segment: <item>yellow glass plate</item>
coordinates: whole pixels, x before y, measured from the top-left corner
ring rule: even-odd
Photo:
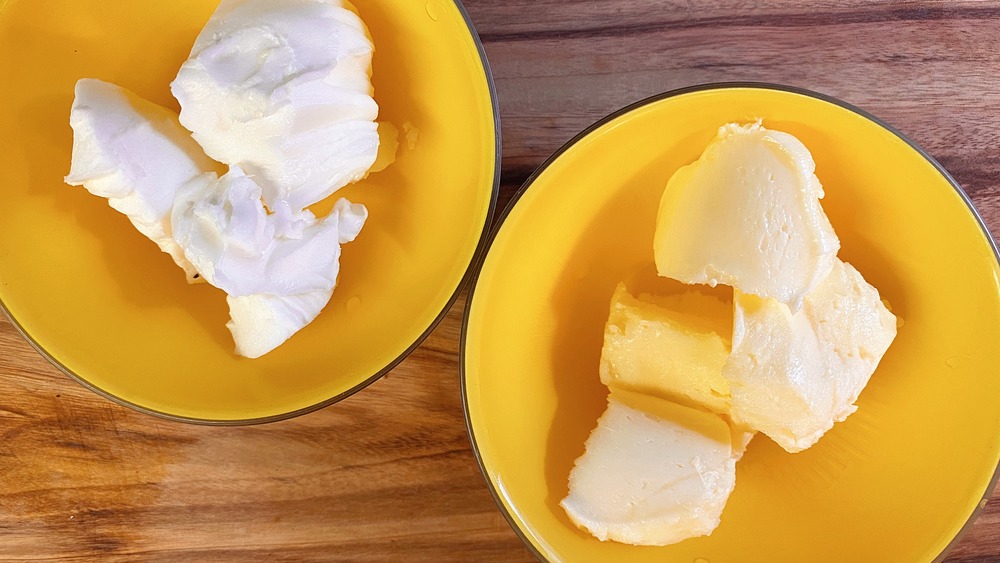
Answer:
[[[884,123],[841,102],[803,91],[764,85],[717,85],[673,92],[640,103],[609,117],[569,143],[527,182],[496,233],[468,303],[461,364],[468,425],[483,471],[503,512],[528,545],[543,558],[556,561],[767,562],[928,561],[940,556],[990,495],[1000,454],[1000,299],[996,248],[970,202],[940,166]],[[557,504],[567,494],[567,476],[605,405],[606,389],[599,383],[598,366],[610,298],[619,280],[655,290],[677,282],[655,278],[651,246],[657,207],[667,180],[677,168],[696,159],[722,123],[763,118],[766,126],[793,133],[811,149],[827,196],[822,202],[842,242],[841,257],[855,265],[888,299],[905,324],[860,398],[858,411],[807,451],[789,455],[764,436],[755,439],[737,469],[737,486],[713,535],[659,548],[603,543],[576,529]]]
[[[206,285],[188,286],[180,269],[103,200],[61,180],[69,170],[72,136],[68,121],[75,81],[86,76],[118,83],[154,101],[177,109],[168,86],[218,1],[210,0],[103,1],[99,0],[0,0],[0,181],[4,195],[0,234],[0,301],[31,342],[61,368],[95,390],[145,411],[206,423],[250,423],[287,417],[327,405],[367,385],[395,365],[429,332],[451,304],[481,245],[495,202],[498,182],[499,132],[491,78],[476,34],[459,3],[448,0],[355,0],[376,44],[373,78],[380,116],[400,129],[400,150],[391,167],[336,194],[367,205],[371,217],[357,241],[344,246],[339,284],[330,303],[317,320],[272,353],[258,360],[238,358],[226,327],[228,313],[223,292]]]

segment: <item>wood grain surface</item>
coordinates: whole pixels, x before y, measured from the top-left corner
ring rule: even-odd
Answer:
[[[429,339],[389,376],[338,405],[289,421],[252,428],[207,428],[168,422],[130,411],[91,394],[43,361],[4,319],[0,325],[0,560],[103,561],[355,561],[532,561],[497,510],[478,471],[466,434],[459,391],[458,344],[463,304],[461,300]],[[623,105],[666,90],[705,82],[753,80],[792,84],[840,97],[889,121],[943,163],[974,200],[996,237],[1000,230],[1000,2],[949,2],[645,1],[468,0],[467,7],[486,45],[500,98],[504,144],[502,205],[540,162],[580,130]],[[947,560],[956,563],[1000,561],[1000,502],[991,503]]]

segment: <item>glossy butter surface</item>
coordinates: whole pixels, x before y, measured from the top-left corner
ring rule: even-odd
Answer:
[[[804,295],[829,273],[840,244],[819,201],[825,194],[815,172],[815,163],[809,151],[799,139],[783,131],[768,129],[757,122],[744,125],[733,123],[723,125],[697,161],[678,170],[668,181],[660,204],[653,244],[658,273],[688,284],[730,285],[743,292],[776,299],[798,310]]]
[[[622,283],[615,290],[605,331],[600,368],[601,381],[606,385],[655,396],[727,415],[730,408],[729,386],[721,372],[730,352],[732,304],[694,290],[669,298],[656,299],[647,296],[633,297]]]
[[[735,484],[735,462],[729,426],[718,415],[651,397],[635,396],[612,392],[607,408],[587,440],[585,453],[577,460],[569,478],[569,494],[560,504],[576,524],[602,540],[649,546],[669,545],[689,538],[710,534],[718,525],[727,500]]]

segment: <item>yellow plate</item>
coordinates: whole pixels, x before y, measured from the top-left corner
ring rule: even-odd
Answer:
[[[800,90],[760,85],[719,85],[672,92],[638,104],[609,117],[569,143],[528,181],[497,231],[469,301],[462,358],[466,415],[482,469],[504,514],[529,546],[543,558],[566,561],[783,562],[929,561],[940,555],[990,494],[1000,453],[1000,299],[996,248],[968,199],[939,165],[888,126],[841,102]],[[767,438],[757,437],[738,466],[736,488],[713,535],[662,548],[642,548],[601,542],[574,528],[557,504],[567,493],[567,476],[605,404],[606,391],[599,382],[598,365],[610,297],[620,280],[656,289],[675,283],[652,275],[652,243],[657,206],[667,180],[677,168],[696,159],[722,123],[758,118],[770,127],[795,134],[812,150],[826,194],[823,204],[842,241],[841,257],[854,264],[887,298],[906,323],[860,398],[858,411],[805,453],[787,454]]]
[[[168,86],[218,1],[210,0],[105,1],[101,0],[0,0],[0,182],[4,194],[0,236],[0,300],[28,338],[56,364],[98,392],[146,411],[194,421],[221,423],[261,422],[299,414],[339,400],[383,375],[419,343],[447,310],[480,247],[497,195],[499,136],[491,78],[474,29],[457,1],[355,0],[376,44],[373,78],[381,119],[401,129],[398,158],[388,169],[336,194],[367,205],[371,218],[359,238],[344,247],[339,285],[321,317],[277,350],[258,360],[236,358],[226,325],[228,314],[223,292],[206,285],[188,286],[178,268],[103,200],[61,181],[69,169],[72,134],[68,121],[76,79],[94,77],[121,84],[154,101],[176,108]]]

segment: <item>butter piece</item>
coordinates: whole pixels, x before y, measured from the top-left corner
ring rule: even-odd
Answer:
[[[367,217],[365,206],[340,199],[328,216],[319,221],[308,209],[288,218],[268,213],[261,201],[261,187],[237,166],[222,178],[207,173],[191,181],[179,191],[171,219],[175,238],[187,258],[210,283],[229,294],[231,320],[228,325],[236,342],[237,353],[249,357],[258,357],[272,350],[314,319],[330,299],[339,273],[340,245],[352,241],[359,233]]]
[[[183,65],[171,87],[182,108],[179,119],[210,156],[259,179],[267,208],[285,217],[322,200],[341,187],[362,178],[375,161],[380,143],[375,121],[379,108],[372,96],[371,63],[374,47],[364,24],[348,3],[334,0],[223,0],[196,40],[188,60]]]
[[[744,126],[733,124],[725,125],[697,161],[678,170],[670,179],[661,200],[654,239],[654,255],[659,274],[688,284],[730,285],[742,292],[775,299],[797,311],[804,296],[829,274],[839,248],[839,241],[819,202],[824,194],[810,153],[798,139],[786,133],[765,129],[759,122]]]
[[[730,395],[728,382],[722,375],[722,369],[730,353],[730,343],[732,307],[718,299],[692,291],[679,295],[658,298],[656,304],[648,295],[639,300],[630,295],[623,284],[619,284],[612,299],[609,318],[606,326],[600,368],[601,381],[607,386],[656,396],[724,414],[729,412]]]
[[[606,325],[600,368],[601,382],[610,388],[652,396],[716,413],[731,425],[733,454],[738,462],[756,432],[745,425],[731,421],[729,384],[721,372],[731,352],[732,305],[712,296],[693,291],[663,296],[644,295],[638,299],[629,294],[624,284],[619,284],[612,298],[609,319]]]
[[[585,453],[577,460],[569,478],[569,494],[561,503],[570,520],[602,541],[610,540],[637,545],[668,545],[693,537],[708,535],[718,526],[724,506],[735,485],[735,464],[729,425],[717,415],[650,397],[612,391],[607,409],[587,441]]]
[[[189,282],[196,281],[197,270],[185,257],[183,251],[173,240],[170,217],[175,195],[182,185],[216,167],[178,121],[177,115],[165,108],[143,99],[125,88],[95,79],[81,79],[76,85],[70,120],[74,133],[71,170],[65,181],[72,186],[81,185],[94,195],[107,198],[110,206],[128,217],[137,230],[153,241],[185,271]]]
[[[736,292],[733,340],[733,351],[722,372],[731,385],[733,418],[766,434],[787,451],[796,452],[810,447],[837,422],[843,421],[856,410],[855,402],[896,335],[896,319],[881,301],[877,290],[866,282],[852,265],[837,260],[829,276],[805,296],[802,309],[795,313],[778,301]]]

